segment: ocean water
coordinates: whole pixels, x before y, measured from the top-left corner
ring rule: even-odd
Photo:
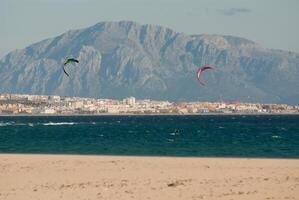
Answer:
[[[74,154],[119,155],[180,156],[209,157],[246,157],[250,158],[254,157],[271,158],[299,158],[299,115],[239,115],[235,116],[231,115],[208,115],[206,116],[57,116],[0,117],[0,153],[27,153],[50,154]]]

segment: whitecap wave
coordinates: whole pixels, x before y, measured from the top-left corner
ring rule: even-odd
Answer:
[[[0,122],[0,127],[11,126],[22,126],[27,124],[22,123],[8,122]]]
[[[0,122],[0,127],[6,126],[10,126],[14,124],[13,123],[7,122]]]
[[[58,123],[51,122],[47,122],[49,123],[44,123],[41,125],[48,126],[54,126],[69,125],[74,125],[78,123],[73,122],[56,122]]]

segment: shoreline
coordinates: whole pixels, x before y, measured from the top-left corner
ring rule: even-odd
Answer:
[[[62,157],[67,157],[72,158],[70,157],[83,158],[125,158],[123,159],[130,158],[136,158],[136,159],[140,158],[151,159],[151,158],[156,159],[154,158],[163,159],[187,159],[185,160],[192,159],[199,159],[226,160],[282,160],[297,160],[299,163],[299,158],[285,158],[273,157],[275,158],[267,157],[214,157],[216,156],[211,157],[197,156],[199,157],[193,156],[174,156],[146,155],[115,155],[95,154],[62,154],[48,153],[50,154],[44,153],[1,153],[0,151],[0,158],[3,156],[15,156],[19,157],[26,156],[40,157],[38,156],[47,157],[59,157],[64,158]]]
[[[14,152],[10,153],[6,152],[0,152],[0,157],[4,155],[5,156],[35,156],[47,156],[54,157],[52,156],[63,157],[108,157],[139,158],[167,158],[188,159],[225,159],[223,160],[230,159],[250,160],[254,159],[255,160],[299,160],[299,157],[253,157],[255,156],[250,157],[246,157],[228,156],[227,157],[221,156],[192,156],[164,155],[146,155],[120,154],[77,154],[69,153],[71,154],[63,153],[26,153]]]
[[[16,154],[0,154],[0,199],[7,200],[54,199],[60,199],[64,200],[71,199],[107,199],[111,200],[122,199],[134,199],[138,200],[149,199],[172,199],[176,200],[183,199],[219,199],[223,200],[236,199],[297,199],[299,192],[299,160],[285,159],[207,158],[155,157],[125,156],[85,156],[80,155]]]
[[[0,114],[0,117],[31,117],[29,116],[36,117],[40,117],[38,116],[45,117],[51,117],[51,116],[55,117],[64,116],[62,117],[68,116],[72,117],[73,116],[272,116],[287,116],[287,115],[291,116],[295,116],[299,115],[299,113],[212,113],[188,114],[183,114],[167,113],[163,114],[159,113],[149,114],[143,114],[123,113],[115,114],[113,113],[105,113],[101,114],[4,114]]]

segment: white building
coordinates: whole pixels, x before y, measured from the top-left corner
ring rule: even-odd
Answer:
[[[45,108],[43,111],[44,114],[55,114],[56,112],[57,111],[51,108]]]
[[[110,113],[119,113],[119,110],[118,105],[108,105],[107,108],[107,112]]]
[[[123,99],[123,103],[127,105],[134,106],[135,106],[136,101],[135,97],[130,97]]]

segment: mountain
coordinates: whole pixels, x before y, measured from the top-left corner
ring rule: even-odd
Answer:
[[[189,35],[177,32],[168,28],[154,25],[141,25],[137,23],[128,21],[102,22],[84,29],[69,31],[54,38],[47,39],[31,45],[23,49],[13,51],[0,60],[0,93],[19,93],[106,98],[120,98],[131,96],[144,99],[145,98],[181,101],[220,101],[236,101],[299,104],[299,53],[267,49],[252,41],[238,37],[215,35]],[[200,65],[206,63],[213,65],[215,69],[204,73],[202,77],[207,84],[204,86],[200,85],[196,79],[196,71]],[[80,64],[67,67],[70,77],[65,76],[62,70],[62,64],[66,56],[74,56],[80,60]]]

